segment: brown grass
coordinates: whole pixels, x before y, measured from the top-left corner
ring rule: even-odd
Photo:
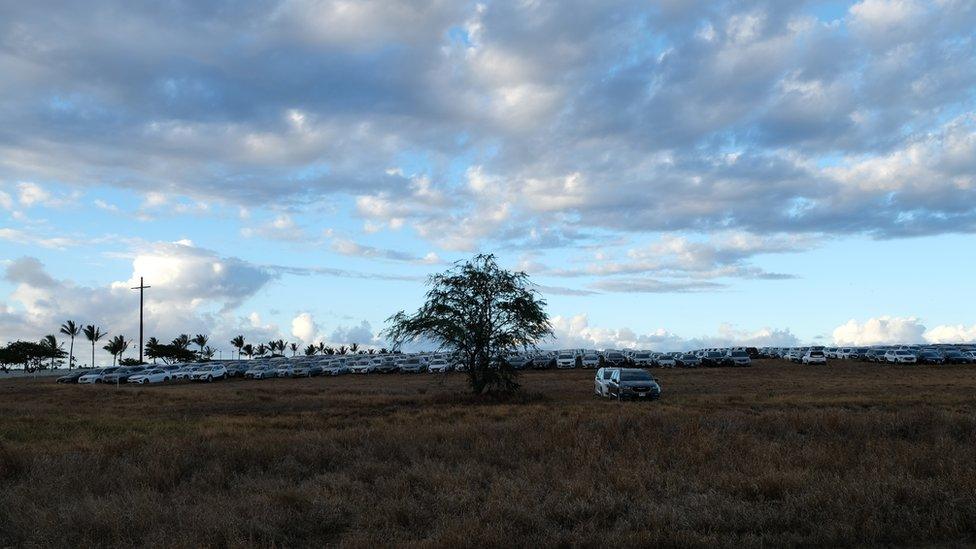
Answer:
[[[120,546],[497,545],[864,545],[973,544],[976,535],[976,366],[892,367],[851,363],[812,368],[768,361],[749,369],[659,370],[666,397],[655,403],[616,403],[592,397],[592,371],[533,371],[521,378],[529,396],[516,403],[471,402],[460,376],[365,376],[150,387],[57,386],[50,380],[7,380],[0,385],[0,545]]]

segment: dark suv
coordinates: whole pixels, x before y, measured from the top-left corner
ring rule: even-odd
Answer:
[[[607,385],[607,396],[620,400],[629,399],[637,399],[654,400],[661,397],[661,388],[657,380],[646,370],[630,368],[622,368],[614,370]]]

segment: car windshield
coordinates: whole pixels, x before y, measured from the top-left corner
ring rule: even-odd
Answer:
[[[810,356],[824,356],[824,353],[819,351],[812,351],[811,353],[810,351]]]
[[[621,381],[653,381],[653,377],[649,373],[642,371],[622,371],[620,376]]]
[[[901,350],[897,351],[895,351],[895,354],[900,355],[909,355],[910,353],[909,351]]]
[[[736,357],[747,357],[748,355],[746,352],[742,351],[735,351],[731,353],[731,356]]]
[[[638,358],[643,359],[649,358],[650,355],[646,353],[639,353],[635,355],[637,359]]]
[[[683,354],[682,359],[688,360],[686,359],[692,359],[697,358],[693,355],[687,354],[685,355],[684,356]]]
[[[709,352],[708,355],[710,357],[718,357],[722,356],[722,353],[718,352]]]

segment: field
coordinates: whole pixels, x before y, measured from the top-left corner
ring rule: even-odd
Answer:
[[[57,386],[50,380],[0,380],[0,545],[300,546],[330,544],[357,546],[586,545],[903,545],[976,543],[976,366],[888,366],[834,363],[827,367],[805,367],[777,361],[760,361],[753,368],[656,371],[666,395],[655,403],[617,403],[592,396],[592,371],[538,371],[521,377],[527,394],[517,402],[491,403],[464,397],[462,376],[380,375],[150,387]]]

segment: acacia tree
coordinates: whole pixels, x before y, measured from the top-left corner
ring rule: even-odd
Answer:
[[[422,339],[437,343],[442,350],[453,351],[466,366],[470,387],[474,393],[510,393],[519,390],[515,370],[504,360],[499,360],[506,353],[534,347],[538,341],[552,334],[552,328],[545,310],[546,303],[531,286],[525,272],[510,272],[498,266],[493,255],[480,254],[469,261],[456,263],[451,270],[429,277],[425,304],[411,316],[402,311],[388,319],[389,327],[385,332],[396,350],[404,343]]]

